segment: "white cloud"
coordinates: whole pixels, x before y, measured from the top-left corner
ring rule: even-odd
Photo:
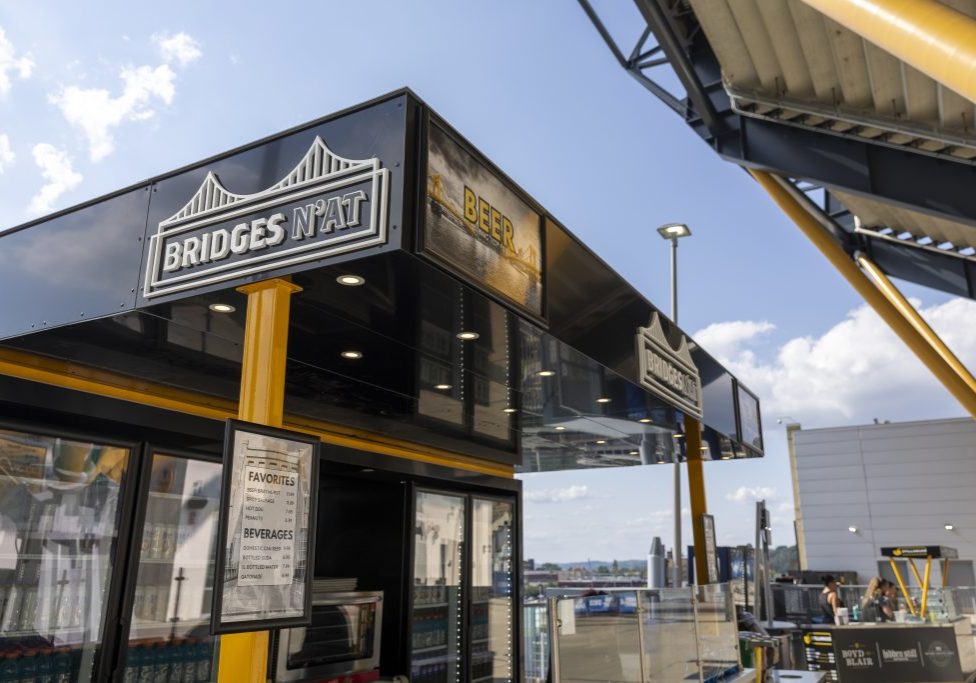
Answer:
[[[524,496],[527,501],[538,503],[561,503],[586,498],[588,495],[588,487],[585,485],[572,485],[568,487],[555,489],[548,489],[526,492]]]
[[[73,170],[71,160],[64,152],[47,143],[41,143],[34,146],[32,150],[34,161],[41,170],[42,175],[47,182],[31,200],[28,210],[33,213],[48,213],[53,207],[55,202],[61,195],[77,186],[83,179],[82,175]]]
[[[5,134],[0,134],[0,175],[13,164],[16,158],[11,146],[8,136]]]
[[[776,489],[771,487],[750,487],[742,486],[737,488],[735,492],[726,495],[726,499],[738,503],[742,503],[755,502],[761,500],[770,500],[776,498]]]
[[[177,63],[181,66],[185,66],[199,58],[202,54],[199,43],[184,31],[173,35],[163,33],[152,36],[165,62]]]
[[[166,64],[154,68],[145,66],[123,68],[119,74],[124,84],[120,96],[112,97],[108,90],[97,88],[86,89],[75,86],[69,86],[56,95],[50,97],[50,101],[58,107],[66,120],[83,131],[88,139],[91,161],[98,161],[114,151],[113,129],[126,121],[141,121],[154,117],[155,111],[152,107],[155,100],[170,105],[175,94],[175,72]]]
[[[725,358],[732,357],[743,352],[742,345],[746,342],[752,341],[761,335],[775,329],[775,325],[766,321],[759,322],[751,321],[731,321],[712,324],[695,333],[693,338],[707,351],[714,356]]]
[[[820,336],[797,337],[782,343],[772,360],[760,360],[748,343],[774,328],[770,324],[739,321],[714,324],[693,335],[748,386],[759,394],[767,425],[780,415],[792,416],[807,426],[870,421],[873,416],[888,419],[919,419],[959,414],[960,408],[923,365],[868,306],[862,305]],[[976,368],[976,336],[972,332],[972,322],[976,317],[976,302],[966,299],[954,299],[919,311],[967,367]]]
[[[11,78],[10,73],[14,73],[21,79],[29,78],[34,67],[34,63],[29,54],[18,55],[13,45],[6,36],[4,29],[0,26],[0,95],[6,94],[11,89]]]

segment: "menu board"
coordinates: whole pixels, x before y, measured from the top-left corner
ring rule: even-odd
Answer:
[[[231,420],[226,428],[220,523],[212,624],[214,634],[273,627],[310,624],[311,608],[312,550],[315,544],[315,514],[317,499],[317,479],[318,439],[307,435]]]
[[[742,443],[763,452],[764,448],[761,427],[760,407],[758,399],[744,387],[737,383],[737,400],[739,411],[740,435]]]

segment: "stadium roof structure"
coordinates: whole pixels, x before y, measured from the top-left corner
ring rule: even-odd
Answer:
[[[600,16],[612,3],[578,0],[622,67],[681,118],[723,158],[748,170],[964,406],[976,417],[976,382],[886,277],[890,276],[976,300],[976,99],[976,0],[633,0],[641,21],[639,40],[632,47],[617,40]]]

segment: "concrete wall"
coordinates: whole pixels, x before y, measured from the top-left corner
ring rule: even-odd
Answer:
[[[877,564],[882,546],[911,545],[943,545],[958,548],[960,559],[976,560],[976,421],[967,418],[809,430],[799,429],[793,432],[795,480],[798,484],[799,515],[808,570],[856,570],[863,582],[878,572]],[[950,532],[944,528],[946,522],[955,525]],[[857,527],[857,533],[849,532],[851,526]]]

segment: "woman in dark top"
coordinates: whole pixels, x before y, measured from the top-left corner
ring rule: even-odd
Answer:
[[[834,623],[836,610],[841,607],[845,606],[837,592],[837,585],[836,578],[831,575],[825,575],[821,577],[824,587],[820,595],[820,606],[824,617],[828,623]]]

